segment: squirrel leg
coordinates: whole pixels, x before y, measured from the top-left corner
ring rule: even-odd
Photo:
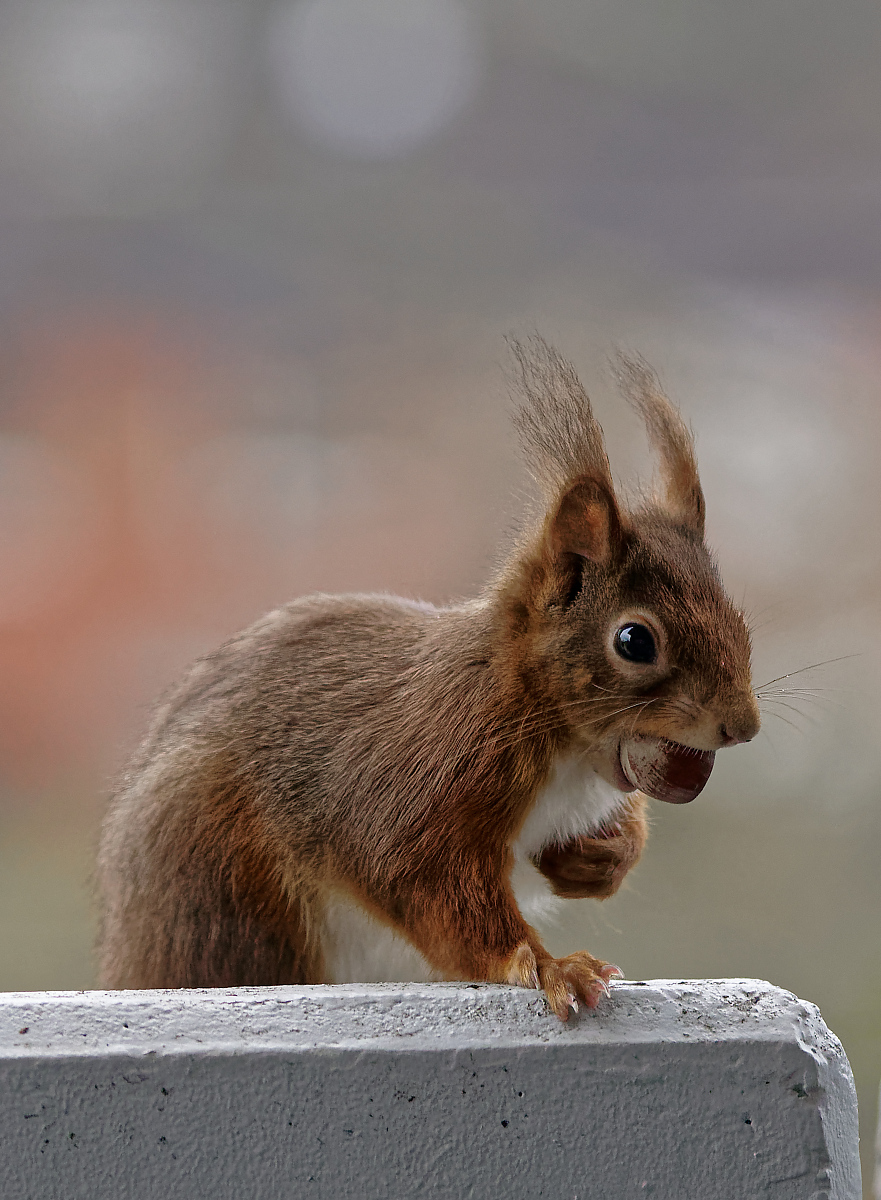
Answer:
[[[450,978],[462,978],[505,983],[543,990],[554,1013],[564,1022],[580,1002],[593,1009],[608,991],[609,980],[622,971],[582,951],[557,960],[544,948],[534,930],[523,919],[506,879],[492,870],[489,864],[474,864],[469,872],[460,861],[455,871],[447,872],[442,881],[437,879],[419,895],[412,895],[403,914],[398,906],[398,914],[410,938],[434,966]]]
[[[555,894],[567,898],[607,898],[617,891],[627,873],[639,859],[647,839],[646,800],[640,793],[629,795],[624,813],[617,817],[616,824],[601,837],[581,836],[560,845],[549,845],[532,861],[551,883]]]

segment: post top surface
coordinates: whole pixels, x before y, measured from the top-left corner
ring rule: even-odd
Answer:
[[[358,1049],[432,1050],[534,1044],[613,1044],[762,1041],[795,1043],[812,1055],[837,1057],[843,1051],[814,1006],[762,980],[719,980],[615,982],[609,999],[563,1024],[551,1015],[543,995],[514,987],[477,984],[360,984],[193,990],[5,993],[0,998],[0,1058],[124,1054],[181,1054]]]

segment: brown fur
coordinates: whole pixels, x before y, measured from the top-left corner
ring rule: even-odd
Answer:
[[[527,348],[515,345],[524,403],[517,420],[530,465],[545,490],[548,513],[481,598],[446,609],[378,596],[312,596],[278,609],[201,661],[161,708],[107,815],[98,864],[105,906],[100,946],[102,983],[111,987],[243,985],[325,981],[320,929],[325,904],[341,893],[405,936],[443,976],[542,986],[564,1020],[573,996],[595,1004],[613,970],[586,953],[555,961],[519,913],[509,882],[513,842],[557,755],[576,748],[605,762],[625,732],[722,745],[751,737],[759,725],[749,677],[749,639],[741,616],[728,601],[701,537],[703,505],[688,431],[641,364],[630,364],[627,382],[664,463],[665,491],[660,500],[627,514],[616,499],[600,429],[573,369],[537,338]],[[614,837],[588,837],[543,852],[536,863],[562,895],[611,895],[646,840],[642,800],[634,795]],[[648,608],[665,633],[664,663],[645,677],[625,670],[607,648],[608,632],[620,613]]]

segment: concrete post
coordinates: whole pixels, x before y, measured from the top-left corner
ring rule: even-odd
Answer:
[[[847,1058],[814,1007],[767,983],[748,981],[619,983],[598,1011],[560,1025],[537,992],[485,985],[357,985],[201,991],[13,993],[0,997],[0,1127],[4,1200],[113,1200],[158,1196],[165,1200],[414,1200],[497,1200],[625,1200],[859,1200],[856,1099]]]

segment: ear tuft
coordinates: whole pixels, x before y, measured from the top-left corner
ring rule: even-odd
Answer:
[[[622,392],[644,420],[651,444],[659,459],[664,487],[661,501],[668,514],[676,521],[702,536],[704,531],[705,503],[697,469],[693,438],[679,411],[666,396],[655,373],[640,356],[629,356],[618,352],[611,367]]]
[[[508,339],[516,364],[511,383],[520,401],[514,416],[514,423],[519,433],[528,467],[550,501],[554,500],[575,480],[587,475],[600,481],[613,493],[612,477],[601,428],[594,416],[588,396],[573,366],[537,334],[523,343],[513,338]]]
[[[616,557],[620,547],[622,534],[621,520],[613,493],[603,483],[591,478],[581,478],[565,491],[549,523],[549,541],[554,553],[576,555],[602,565],[608,564]]]

